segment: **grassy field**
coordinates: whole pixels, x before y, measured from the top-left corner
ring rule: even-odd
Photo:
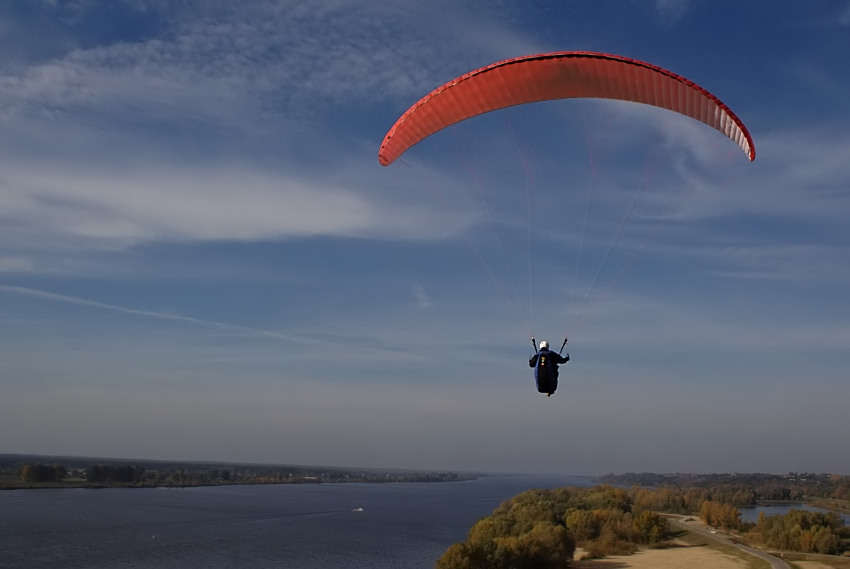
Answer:
[[[814,554],[792,553],[785,553],[785,559],[791,567],[797,569],[850,569],[850,558]]]
[[[633,555],[623,556],[610,556],[603,559],[583,560],[575,562],[574,566],[580,569],[770,569],[769,564],[764,560],[748,554],[729,544],[705,537],[683,528],[673,532],[669,547],[642,549]],[[577,550],[575,559],[582,559],[583,551]]]
[[[712,549],[730,555],[736,554],[741,556],[742,561],[751,563],[748,565],[741,565],[741,567],[750,567],[754,569],[769,566],[766,562],[739,550],[730,544],[718,540],[708,539],[704,536],[683,529],[673,533],[674,539],[679,542],[693,546],[698,546],[703,544]],[[783,558],[790,566],[796,569],[850,569],[850,557],[840,557],[827,555],[796,553],[786,553]]]
[[[673,532],[673,536],[677,543],[681,543],[690,547],[706,547],[730,557],[739,559],[741,563],[740,567],[745,567],[749,569],[769,569],[770,565],[764,560],[749,554],[730,544],[718,540],[710,539],[691,531],[682,529],[676,532]]]

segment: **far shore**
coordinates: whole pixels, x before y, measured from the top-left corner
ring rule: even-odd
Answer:
[[[469,472],[427,471],[404,469],[316,466],[275,464],[222,463],[195,461],[167,461],[144,459],[122,459],[89,457],[0,454],[0,490],[58,488],[134,488],[211,486],[232,485],[339,483],[362,482],[374,483],[397,482],[451,482],[473,480],[485,475]],[[26,468],[37,468],[39,475],[31,471],[24,476]]]

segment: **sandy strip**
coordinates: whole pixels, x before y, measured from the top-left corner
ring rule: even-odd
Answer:
[[[573,566],[582,569],[740,569],[749,565],[740,558],[730,556],[705,546],[694,546],[692,547],[681,547],[666,549],[653,549],[641,550],[633,555],[619,556],[609,556],[604,559],[575,562]],[[583,552],[578,548],[573,559],[580,559]]]

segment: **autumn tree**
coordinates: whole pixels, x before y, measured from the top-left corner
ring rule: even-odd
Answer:
[[[489,516],[481,520],[470,529],[467,541],[454,545],[448,549],[437,565],[438,569],[519,568],[533,568],[564,567],[572,557],[577,542],[593,556],[634,553],[638,543],[650,544],[666,539],[668,532],[667,520],[662,516],[649,510],[633,511],[633,502],[625,489],[608,486],[597,486],[592,488],[565,488],[554,490],[531,490],[504,502]]]
[[[740,527],[740,513],[735,507],[728,504],[715,502],[707,500],[702,503],[699,514],[702,521],[710,526],[722,527],[725,530],[736,529]]]
[[[666,518],[652,511],[647,510],[632,518],[632,522],[635,533],[634,537],[637,542],[643,544],[654,544],[666,539],[669,533],[669,526]]]
[[[20,476],[23,481],[29,483],[60,482],[67,476],[67,470],[64,466],[56,464],[54,465],[46,465],[39,463],[25,465],[21,470]]]
[[[786,515],[760,516],[756,530],[756,534],[766,546],[775,548],[808,553],[835,554],[839,552],[842,546],[842,539],[850,538],[850,531],[840,517],[834,513],[811,512],[792,508]]]
[[[572,558],[575,548],[574,539],[563,523],[563,512],[569,497],[569,491],[532,490],[505,502],[496,509],[493,514],[480,520],[470,529],[467,541],[451,546],[438,562],[437,569],[553,569],[566,567]]]

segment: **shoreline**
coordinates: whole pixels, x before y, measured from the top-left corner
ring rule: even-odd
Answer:
[[[105,488],[172,488],[215,486],[285,484],[423,482],[448,482],[474,480],[487,475],[481,473],[390,468],[378,468],[276,464],[225,463],[201,461],[168,461],[141,459],[119,459],[88,457],[0,454],[0,490],[53,488],[57,489],[76,488],[96,489]]]
[[[126,483],[122,482],[106,483],[93,483],[85,481],[49,482],[30,483],[0,482],[0,491],[11,490],[83,489],[94,490],[114,488],[129,489],[184,488],[207,487],[261,486],[278,485],[359,484],[417,483],[451,483],[477,480],[479,476],[438,479],[434,478],[429,479],[413,477],[407,478],[396,477],[383,479],[357,478],[336,479],[334,478],[284,481],[255,481],[188,483]]]

